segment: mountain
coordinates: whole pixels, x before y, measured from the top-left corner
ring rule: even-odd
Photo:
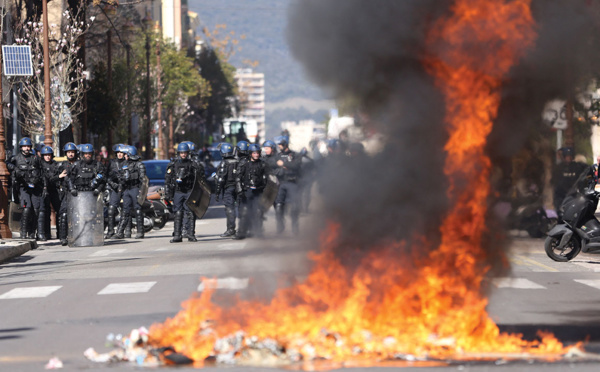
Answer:
[[[247,67],[242,61],[247,60],[258,61],[258,65],[253,71],[265,73],[265,91],[267,107],[267,124],[278,124],[269,120],[269,111],[277,111],[277,121],[281,117],[285,117],[285,110],[290,109],[296,116],[303,107],[309,113],[319,112],[320,117],[325,106],[331,107],[331,102],[325,102],[325,97],[319,87],[307,80],[302,67],[292,56],[286,41],[285,33],[289,4],[294,0],[188,0],[188,6],[190,10],[198,13],[201,23],[197,31],[197,35],[202,35],[202,27],[206,26],[210,30],[214,30],[216,25],[224,23],[227,27],[225,32],[235,32],[234,38],[240,40],[241,51],[236,51],[230,61],[235,67]],[[241,40],[241,34],[246,37]]]

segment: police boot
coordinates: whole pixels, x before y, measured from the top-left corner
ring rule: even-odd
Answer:
[[[115,234],[115,223],[116,211],[116,207],[112,206],[108,206],[107,217],[107,232],[104,238],[108,239],[112,238]]]
[[[127,216],[127,218],[125,218],[126,223],[124,233],[124,237],[127,238],[131,238],[132,234],[132,218],[131,216]]]
[[[40,241],[47,241],[46,235],[45,232],[45,216],[46,214],[44,210],[38,210],[37,212],[36,210],[37,222],[37,240]]]
[[[140,209],[135,210],[136,216],[137,233],[135,237],[136,239],[140,239],[144,238],[144,215],[142,210]]]
[[[171,243],[175,243],[182,242],[182,229],[183,215],[183,211],[180,210],[175,213],[174,220],[174,226],[173,239],[170,240]]]
[[[238,229],[236,233],[232,238],[236,240],[241,240],[246,238],[246,234],[248,229],[249,222],[249,218],[248,207],[244,205],[240,207],[239,212],[239,224]]]
[[[226,232],[225,232],[219,236],[223,237],[230,237],[234,236],[236,232],[235,229],[235,211],[233,207],[226,207],[225,212],[226,212],[227,228]]]
[[[129,216],[122,215],[117,228],[117,233],[112,237],[115,239],[123,239],[125,238],[125,234],[124,232],[126,228],[127,222],[129,220]]]
[[[52,240],[51,227],[51,219],[52,209],[48,207],[44,220],[44,230],[47,240]],[[58,225],[58,220],[56,223],[57,227]]]
[[[28,239],[29,230],[30,226],[30,219],[32,218],[33,210],[32,208],[24,208],[21,216],[20,227],[20,235],[21,239]]]
[[[68,225],[67,214],[65,213],[61,213],[58,219],[58,232],[60,241],[62,246],[66,246],[68,243],[67,237],[68,233]]]
[[[195,221],[193,217],[194,217],[192,212],[185,211],[184,215],[184,219],[188,223],[184,225],[186,231],[182,232],[182,236],[187,238],[189,242],[197,242],[197,240],[194,234],[194,230]]]
[[[284,204],[282,203],[277,203],[275,206],[276,217],[277,223],[277,233],[280,234],[284,231],[285,227],[284,218]]]

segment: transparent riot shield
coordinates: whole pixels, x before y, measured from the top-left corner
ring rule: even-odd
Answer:
[[[279,181],[276,176],[271,174],[267,176],[267,184],[262,194],[260,201],[260,207],[263,212],[267,212],[273,205],[276,199],[278,192],[280,186]]]
[[[69,247],[76,247],[99,246],[103,246],[104,216],[104,205],[102,199],[102,194],[96,196],[90,191],[80,191],[77,196],[68,195],[68,243]]]
[[[209,187],[197,177],[190,195],[186,201],[186,204],[191,211],[195,214],[198,219],[202,218],[206,212],[209,206],[211,193]]]

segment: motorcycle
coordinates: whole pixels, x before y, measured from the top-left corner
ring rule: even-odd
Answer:
[[[144,214],[144,232],[146,233],[154,229],[159,230],[163,228],[169,219],[170,211],[164,199],[164,191],[162,187],[155,186],[149,188],[147,197],[142,206],[142,210]],[[104,195],[105,209],[105,225],[107,220],[107,208],[109,200],[109,193],[107,190]],[[115,222],[118,226],[121,216],[121,205],[117,209],[117,217],[115,218]],[[132,227],[136,228],[137,225],[135,217],[132,220]]]
[[[573,259],[581,252],[587,253],[600,250],[600,223],[595,215],[600,197],[600,192],[594,191],[597,181],[592,168],[581,174],[577,182],[561,206],[563,223],[557,225],[549,232],[545,242],[545,251],[549,258],[558,262],[567,262]]]

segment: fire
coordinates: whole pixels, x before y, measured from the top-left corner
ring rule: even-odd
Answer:
[[[535,39],[534,24],[529,8],[530,0],[456,0],[450,16],[437,21],[428,36],[428,50],[433,51],[424,58],[428,70],[445,96],[449,139],[446,146],[447,157],[445,171],[450,183],[448,195],[453,204],[441,227],[442,240],[439,247],[434,249],[424,238],[418,250],[432,253],[410,257],[397,255],[406,243],[400,242],[375,249],[354,268],[344,267],[332,252],[337,243],[339,226],[332,222],[322,235],[322,250],[313,256],[315,266],[305,282],[278,291],[269,304],[240,301],[235,307],[221,308],[211,302],[212,289],[184,302],[182,311],[173,318],[150,328],[151,341],[156,345],[170,346],[197,361],[202,361],[213,353],[218,339],[243,330],[248,337],[276,340],[289,351],[294,350],[306,359],[318,356],[333,361],[380,361],[402,353],[435,358],[453,357],[460,358],[471,353],[503,353],[562,354],[565,347],[551,335],[540,335],[541,341],[525,341],[519,335],[503,334],[486,312],[487,301],[483,293],[483,280],[489,268],[481,241],[485,230],[486,201],[489,191],[490,161],[483,151],[499,106],[501,84],[509,71]]]

